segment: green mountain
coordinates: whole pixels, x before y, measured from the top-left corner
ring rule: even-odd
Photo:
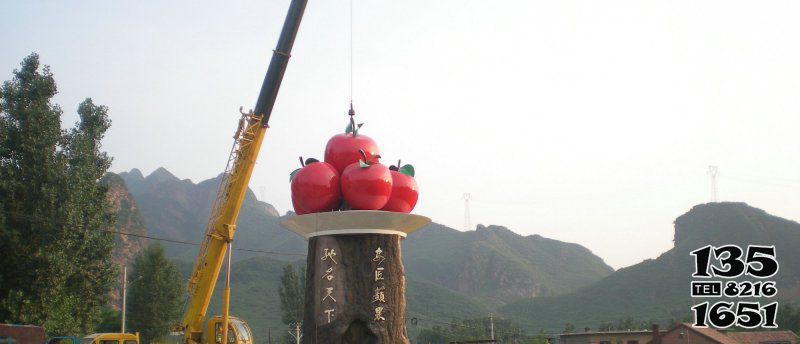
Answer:
[[[473,296],[492,305],[497,305],[519,299],[528,299],[559,294],[576,290],[610,274],[613,270],[586,248],[577,244],[563,242],[534,235],[523,237],[504,227],[478,225],[475,231],[461,232],[435,223],[408,236],[403,245],[404,262],[407,272],[407,278],[428,281],[465,295]]]
[[[434,223],[408,236],[403,243],[407,282],[408,317],[441,319],[447,321],[485,316],[498,306],[513,300],[560,294],[578,289],[609,275],[614,270],[583,246],[544,238],[538,235],[521,236],[504,227],[479,225],[476,231],[462,232]],[[137,169],[119,174],[136,200],[150,236],[197,243],[202,238],[213,198],[220,182],[219,177],[195,184],[188,180],[181,180],[161,167],[146,177]],[[248,321],[261,339],[269,328],[282,330],[277,290],[282,266],[288,263],[304,264],[297,255],[269,254],[235,251],[232,278],[232,312]],[[305,253],[307,246],[305,240],[281,227],[279,215],[271,205],[257,200],[249,189],[238,222],[234,247],[284,253]],[[187,277],[198,248],[194,245],[163,243],[170,257],[180,262]],[[217,312],[220,298],[215,298],[210,311]],[[412,333],[424,324],[408,328]]]
[[[128,190],[122,178],[115,174],[111,173],[107,173],[99,182],[107,187],[107,199],[116,215],[114,230],[121,232],[142,235],[146,234],[146,230],[143,218],[139,212],[135,200]],[[114,235],[114,248],[112,252],[112,259],[115,265],[119,266],[123,265],[130,266],[132,261],[137,253],[147,244],[145,239],[136,236]],[[112,288],[110,295],[110,307],[115,310],[121,309],[121,290],[118,288]]]
[[[639,320],[650,320],[659,322],[665,325],[671,320],[681,319],[690,314],[690,307],[699,301],[690,299],[689,292],[691,275],[694,270],[694,258],[690,252],[707,245],[735,244],[744,247],[748,245],[775,245],[780,268],[778,274],[773,278],[777,283],[779,300],[800,300],[800,224],[774,216],[743,203],[710,203],[696,206],[675,220],[674,247],[658,257],[617,271],[601,280],[571,293],[548,298],[541,298],[518,301],[501,307],[499,311],[505,316],[534,329],[544,328],[553,331],[564,328],[565,323],[574,324],[576,328],[591,327],[596,328],[601,321],[615,321],[629,317]]]
[[[195,184],[187,179],[181,180],[163,168],[159,168],[146,177],[137,169],[119,174],[125,181],[131,193],[136,200],[149,234],[156,237],[196,243],[201,240],[205,232],[210,210],[221,180],[221,176]],[[280,219],[277,212],[273,206],[257,200],[253,192],[248,190],[238,221],[234,247],[296,254],[292,255],[274,254],[271,258],[286,260],[298,259],[297,253],[304,254],[306,250],[306,243],[302,238],[282,228],[279,224]],[[198,246],[164,242],[167,257],[188,261],[195,261]],[[236,251],[233,255],[235,261],[247,259],[259,255],[259,253]]]

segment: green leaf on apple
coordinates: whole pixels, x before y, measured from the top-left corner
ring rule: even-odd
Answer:
[[[409,164],[407,164],[400,167],[401,168],[397,171],[400,173],[413,177],[415,176],[415,171],[413,165]]]
[[[296,169],[292,172],[290,174],[290,182],[292,181],[294,177],[301,169],[302,168],[298,168]]]
[[[362,168],[368,168],[370,165],[363,161],[364,160],[359,160],[359,166]]]
[[[354,132],[352,124],[348,124],[344,133],[349,134]],[[361,128],[364,124],[365,123],[360,123],[358,124],[357,124],[355,129],[356,131]]]
[[[306,165],[310,165],[309,164],[318,162],[320,161],[314,158],[309,158],[307,159],[306,159],[304,164]]]

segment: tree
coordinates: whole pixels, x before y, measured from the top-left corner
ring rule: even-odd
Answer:
[[[549,342],[546,334],[544,330],[540,330],[538,334],[534,337],[530,337],[527,341],[526,344],[549,344]]]
[[[280,306],[282,313],[282,320],[284,324],[289,325],[302,322],[304,305],[305,283],[305,273],[304,269],[300,269],[301,275],[296,274],[292,265],[288,263],[283,270],[283,274],[281,278],[281,283],[279,286]]]
[[[778,317],[778,324],[780,329],[793,331],[795,333],[800,333],[800,307],[787,303],[783,303],[777,313]]]
[[[279,287],[280,305],[282,313],[282,322],[293,329],[295,324],[301,323],[303,319],[305,287],[305,268],[300,269],[299,275],[295,273],[293,266],[288,263],[284,268]],[[285,331],[280,338],[280,342],[285,343],[295,343],[294,338]]]
[[[97,333],[112,333],[119,332],[121,328],[121,311],[112,309],[109,307],[107,307],[102,311],[100,321],[95,325],[94,332]]]
[[[128,316],[128,324],[131,330],[140,332],[142,343],[149,343],[168,334],[170,327],[175,324],[181,314],[182,300],[182,288],[180,275],[176,265],[165,257],[163,248],[160,244],[156,243],[150,245],[138,253],[135,258],[129,279],[129,293],[127,302]]]
[[[79,120],[72,129],[61,131],[61,107],[50,102],[58,89],[48,66],[40,67],[38,55],[32,54],[24,59],[12,80],[4,82],[0,91],[0,250],[4,256],[0,271],[0,321],[45,325],[50,335],[80,334],[90,332],[100,316],[117,272],[111,260],[112,235],[103,231],[113,226],[113,215],[105,198],[106,188],[97,182],[110,167],[111,159],[101,149],[101,141],[110,124],[106,107],[96,105],[88,98],[78,108]]]
[[[416,338],[416,342],[433,344],[446,343],[453,341],[484,340],[491,338],[491,325],[489,317],[481,318],[469,319],[458,322],[449,323],[447,327],[443,327],[438,325],[420,331]],[[538,337],[528,337],[516,324],[506,319],[494,318],[494,327],[495,339],[502,343],[525,343],[546,344],[547,340],[542,331]]]
[[[447,330],[437,325],[436,325],[429,329],[422,329],[417,336],[416,342],[423,344],[440,344],[447,343]]]

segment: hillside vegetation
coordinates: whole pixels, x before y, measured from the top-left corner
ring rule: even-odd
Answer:
[[[773,279],[777,281],[779,300],[797,300],[800,296],[800,235],[800,224],[777,217],[743,203],[710,203],[696,206],[675,220],[674,248],[655,258],[617,271],[604,279],[571,293],[553,297],[518,301],[500,308],[501,314],[526,324],[530,327],[554,329],[563,328],[565,323],[574,324],[576,328],[595,327],[602,322],[631,317],[635,319],[656,321],[665,325],[672,320],[679,320],[689,315],[690,307],[694,304],[689,295],[690,278],[694,268],[694,261],[690,252],[706,245],[736,244],[745,247],[750,244],[775,245],[781,271]]]

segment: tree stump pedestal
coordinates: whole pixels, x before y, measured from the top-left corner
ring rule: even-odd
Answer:
[[[409,343],[405,323],[405,278],[401,252],[401,240],[408,234],[428,224],[431,219],[416,215],[378,211],[342,211],[296,216],[283,221],[281,225],[309,239],[302,344],[340,344],[349,343],[370,344]]]

